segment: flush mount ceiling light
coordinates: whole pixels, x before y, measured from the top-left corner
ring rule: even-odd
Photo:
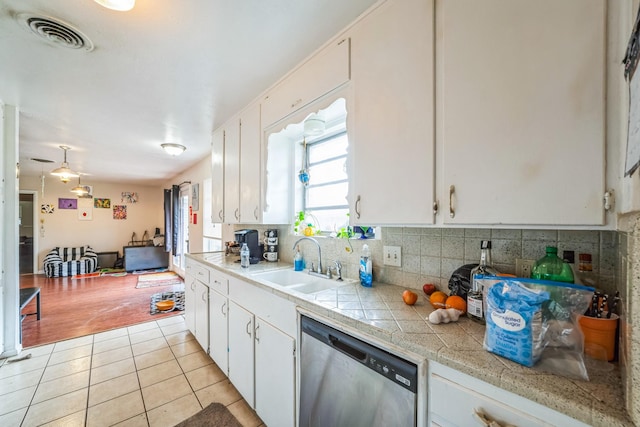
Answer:
[[[304,122],[304,136],[315,136],[323,134],[325,131],[325,121],[320,115],[316,114],[311,114]]]
[[[67,160],[67,150],[70,150],[70,147],[66,146],[60,146],[60,148],[64,150],[64,160],[61,167],[57,168],[50,172],[51,175],[58,176],[63,183],[66,183],[70,181],[70,178],[77,177],[80,175],[78,173],[70,169]]]
[[[180,144],[172,143],[163,143],[165,144],[161,144],[161,146],[165,151],[168,154],[173,156],[177,156],[183,153],[186,149],[186,147]]]
[[[80,179],[81,179],[79,174],[78,179],[78,185],[70,190],[72,192],[79,196],[89,194],[90,190],[90,187],[86,185],[81,185]]]
[[[135,0],[95,0],[97,3],[106,8],[118,11],[128,11],[133,8],[135,4]]]

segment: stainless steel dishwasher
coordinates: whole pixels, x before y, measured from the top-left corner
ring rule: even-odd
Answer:
[[[418,369],[416,365],[390,353],[303,315],[301,321],[300,376],[300,394],[299,427],[390,427],[417,426],[417,393]]]

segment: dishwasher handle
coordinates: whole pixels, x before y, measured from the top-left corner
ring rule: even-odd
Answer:
[[[338,350],[349,355],[362,363],[366,362],[367,355],[363,352],[348,344],[342,341],[338,338],[330,334],[328,338],[332,346]]]

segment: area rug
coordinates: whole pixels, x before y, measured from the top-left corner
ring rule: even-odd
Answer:
[[[183,283],[182,278],[173,271],[168,271],[164,272],[154,273],[139,275],[136,288],[144,288],[156,286],[160,286],[179,285]]]
[[[178,424],[174,427],[243,427],[229,410],[223,405],[219,403],[213,403],[211,404],[189,418]]]
[[[151,296],[150,305],[150,314],[166,313],[173,311],[184,311],[184,300],[185,292],[181,290],[179,291],[171,291],[156,293]],[[156,308],[156,302],[165,300],[174,300],[175,302],[174,306],[171,310],[167,310],[163,311]]]

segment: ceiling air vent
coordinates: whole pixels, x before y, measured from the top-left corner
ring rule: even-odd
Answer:
[[[20,14],[18,18],[32,33],[49,42],[64,47],[72,49],[83,49],[89,51],[93,50],[94,46],[90,39],[81,32],[68,24],[50,17],[37,16],[26,14]]]

